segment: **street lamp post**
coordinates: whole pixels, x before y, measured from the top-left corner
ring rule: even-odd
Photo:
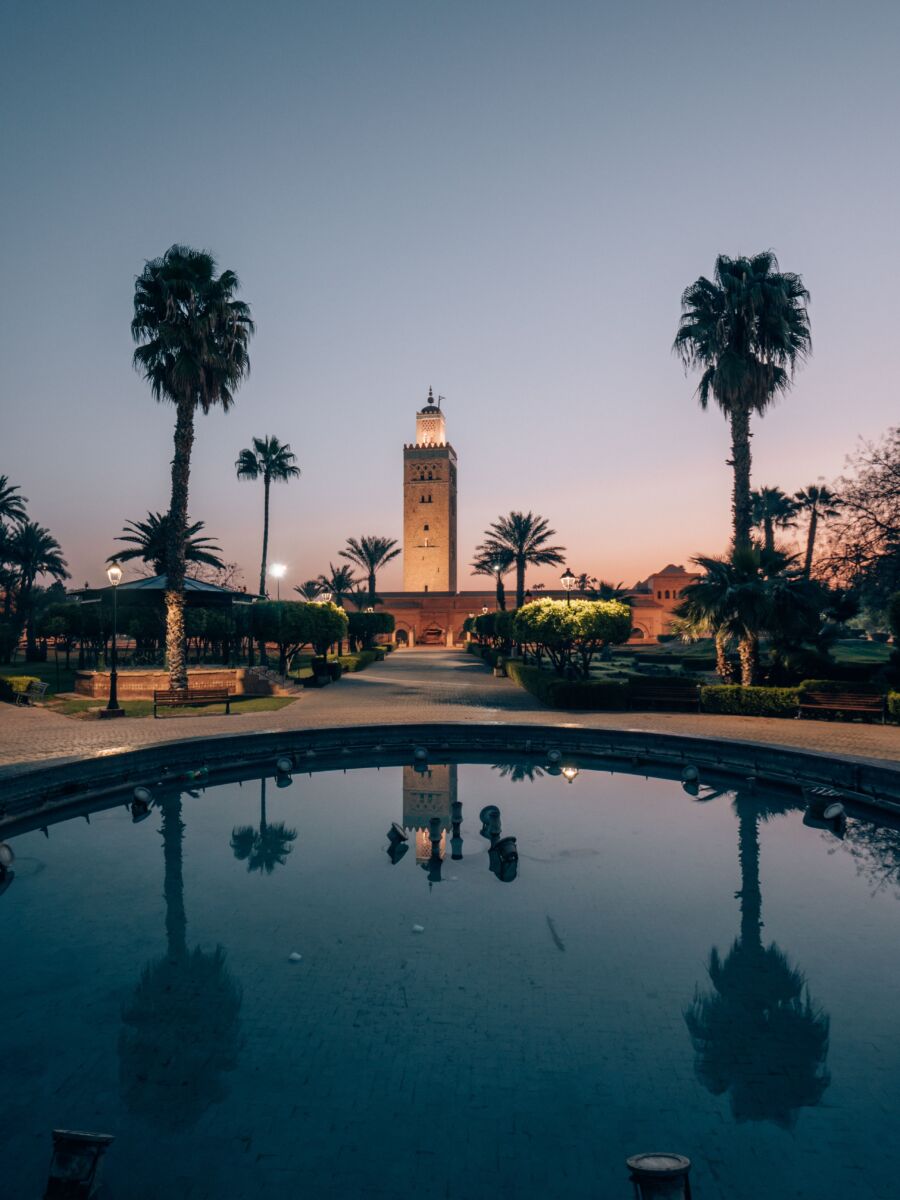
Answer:
[[[282,646],[281,636],[282,614],[280,602],[280,583],[286,572],[287,566],[282,563],[273,563],[269,569],[269,573],[276,579],[276,588],[278,608],[279,650],[279,664],[282,670],[282,678],[284,682],[286,674],[286,664]]]
[[[566,598],[567,606],[570,606],[571,591],[575,585],[576,579],[569,569],[567,568],[560,581],[566,592]]]
[[[101,711],[101,716],[107,718],[119,717],[124,716],[124,710],[120,707],[117,697],[117,590],[123,574],[122,570],[117,562],[113,562],[106,572],[113,589],[113,628],[109,699],[107,707]]]

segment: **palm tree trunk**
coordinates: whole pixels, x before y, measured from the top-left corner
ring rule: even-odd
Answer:
[[[187,956],[186,939],[186,916],[185,912],[182,861],[182,843],[185,826],[181,820],[181,798],[177,796],[162,801],[162,831],[165,872],[164,893],[166,908],[166,928],[168,956],[171,961],[183,960]]]
[[[738,797],[736,804],[739,820],[739,857],[741,873],[741,890],[739,894],[741,913],[741,942],[744,947],[761,947],[761,893],[759,875],[760,852],[758,830],[758,816],[752,800]]]
[[[753,686],[757,675],[758,665],[759,644],[757,635],[748,633],[740,640],[739,653],[741,664],[742,680],[742,686]]]
[[[501,577],[497,575],[496,600],[498,610],[505,611],[506,607],[505,594],[505,588]]]
[[[368,585],[370,606],[374,607],[376,596],[376,575],[375,571],[370,571],[368,575]]]
[[[185,689],[188,683],[184,611],[185,549],[185,533],[187,521],[190,462],[194,433],[194,405],[191,397],[184,397],[178,402],[175,432],[175,450],[172,462],[172,487],[166,564],[167,586],[165,595],[166,615],[166,653],[171,689]]]
[[[269,477],[264,475],[264,526],[259,591],[260,595],[265,597],[266,589],[267,552],[269,531],[269,515],[270,481]]]
[[[749,411],[744,405],[734,406],[731,413],[732,463],[734,476],[732,508],[733,512],[734,546],[735,550],[748,549],[751,544],[752,519],[751,491],[750,486],[751,460],[749,418]]]
[[[520,608],[524,605],[525,583],[525,573],[526,565],[524,556],[516,556],[516,607]]]
[[[814,506],[810,512],[810,516],[804,567],[803,573],[806,578],[810,578],[813,559],[814,549],[817,527],[818,514],[817,510]]]
[[[728,635],[722,630],[718,630],[715,635],[716,672],[724,684],[729,684],[733,682],[732,666],[727,657],[727,649]]]
[[[774,530],[773,521],[771,516],[764,517],[764,545],[767,552],[773,553],[775,549],[774,536]]]

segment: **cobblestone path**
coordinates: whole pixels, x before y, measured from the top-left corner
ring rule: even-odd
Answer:
[[[0,781],[50,761],[103,755],[172,740],[273,730],[415,721],[559,724],[586,728],[633,729],[780,745],[869,760],[900,760],[900,728],[872,724],[734,717],[686,713],[568,713],[548,709],[507,679],[495,679],[480,662],[459,650],[401,650],[363,672],[345,676],[338,685],[302,692],[295,702],[278,711],[226,716],[127,718],[106,722],[69,718],[46,710],[0,705]]]

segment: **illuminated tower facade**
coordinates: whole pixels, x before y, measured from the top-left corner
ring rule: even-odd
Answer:
[[[426,404],[416,415],[416,442],[404,446],[404,504],[403,589],[408,592],[457,592],[457,463],[455,451],[447,441],[444,415],[430,388]]]

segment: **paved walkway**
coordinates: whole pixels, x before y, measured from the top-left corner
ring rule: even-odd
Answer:
[[[556,724],[589,728],[632,729],[779,745],[868,760],[900,762],[900,727],[865,724],[735,717],[685,713],[568,713],[548,709],[507,679],[495,679],[476,659],[459,650],[400,650],[361,673],[348,675],[336,686],[302,692],[297,701],[277,711],[226,716],[126,718],[108,722],[69,718],[46,710],[0,705],[0,781],[44,763],[105,755],[169,740],[317,727],[418,721]]]

